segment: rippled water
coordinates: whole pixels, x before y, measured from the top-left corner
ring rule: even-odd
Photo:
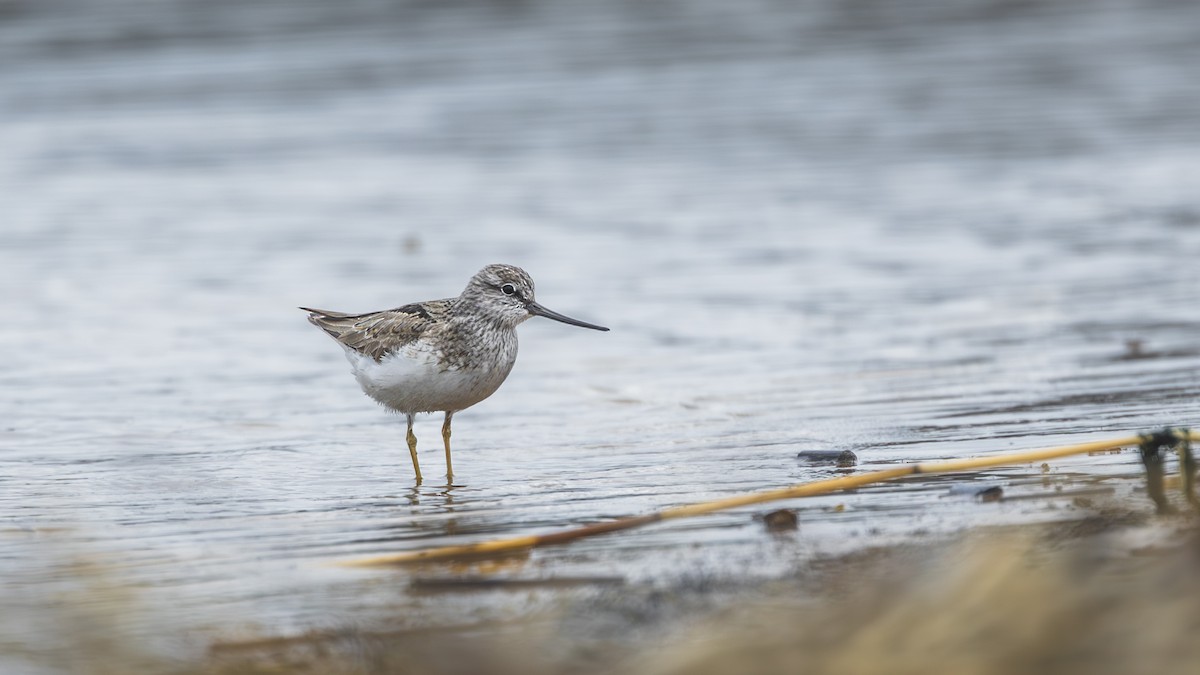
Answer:
[[[404,585],[410,572],[329,567],[346,558],[528,533],[827,476],[832,470],[797,461],[798,450],[853,448],[862,468],[1099,438],[1170,424],[1200,424],[1200,190],[1199,43],[1200,7],[1191,3],[821,2],[801,3],[422,3],[20,2],[0,2],[0,251],[0,563],[6,571],[0,632],[7,642],[50,651],[62,609],[96,583],[141,608],[111,620],[132,635],[198,641],[344,625],[444,625],[529,613],[554,597],[415,594]],[[519,264],[533,274],[546,307],[613,327],[605,335],[537,319],[521,326],[522,352],[509,382],[491,399],[455,417],[455,485],[441,484],[440,418],[418,420],[427,483],[414,488],[400,420],[361,395],[336,344],[306,323],[297,304],[360,312],[457,294],[473,272],[491,261]],[[802,502],[798,536],[771,536],[747,509],[539,551],[502,571],[521,578],[615,574],[640,588],[784,575],[817,555],[987,523],[1056,518],[1083,508],[1066,497],[977,504],[938,479]],[[1047,495],[1062,484],[1134,489],[1134,456],[1125,453],[986,474],[1013,495]]]

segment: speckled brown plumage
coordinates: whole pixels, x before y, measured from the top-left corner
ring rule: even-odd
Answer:
[[[345,347],[366,355],[378,362],[395,351],[420,339],[430,330],[446,320],[451,300],[446,299],[420,303],[414,303],[393,309],[359,314],[352,314],[307,308],[300,308],[310,313],[309,321],[323,330]]]

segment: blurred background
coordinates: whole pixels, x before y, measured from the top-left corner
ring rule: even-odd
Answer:
[[[503,573],[527,577],[613,575],[641,591],[616,601],[602,583],[539,595],[444,597],[408,593],[402,573],[335,570],[324,564],[345,558],[534,532],[832,474],[796,460],[800,450],[854,449],[863,468],[1083,440],[1200,421],[1200,113],[1200,4],[1179,0],[1005,0],[611,1],[0,0],[0,562],[6,578],[0,636],[40,659],[56,653],[53,627],[84,605],[167,654],[215,640],[358,623],[408,629],[523,616],[566,601],[609,602],[612,626],[668,622],[747,579],[774,580],[827,556],[992,523],[1056,520],[1089,512],[1071,490],[1129,493],[1113,479],[1138,473],[1129,453],[983,476],[1023,500],[980,506],[933,480],[805,502],[800,536],[772,537],[744,511],[543,551]],[[476,270],[493,261],[522,265],[536,280],[542,305],[613,329],[605,335],[536,319],[521,326],[522,352],[511,378],[493,398],[455,417],[456,483],[414,486],[398,420],[359,393],[337,346],[305,321],[297,305],[361,312],[457,294]],[[146,611],[102,611],[70,594],[95,584]],[[427,478],[441,473],[437,419],[418,421]],[[686,599],[641,615],[624,606],[665,588]]]

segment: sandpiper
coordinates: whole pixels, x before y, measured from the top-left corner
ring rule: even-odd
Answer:
[[[408,304],[394,309],[358,314],[299,308],[309,313],[309,321],[329,334],[343,347],[354,376],[365,393],[386,408],[402,413],[408,418],[406,439],[418,485],[422,480],[413,428],[415,414],[423,412],[444,412],[443,435],[448,480],[453,477],[450,443],[452,415],[485,399],[497,390],[514,366],[518,349],[516,326],[533,316],[542,316],[569,324],[601,331],[610,329],[558,314],[535,302],[533,279],[523,270],[512,265],[492,264],[475,273],[459,297]]]

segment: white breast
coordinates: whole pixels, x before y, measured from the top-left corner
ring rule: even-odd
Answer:
[[[481,401],[494,393],[507,377],[515,361],[515,348],[511,355],[500,354],[498,359],[488,359],[469,368],[448,368],[441,363],[435,350],[423,343],[418,342],[382,359],[379,363],[367,356],[346,348],[346,355],[356,379],[365,393],[378,402],[391,409],[406,414],[464,409]]]

